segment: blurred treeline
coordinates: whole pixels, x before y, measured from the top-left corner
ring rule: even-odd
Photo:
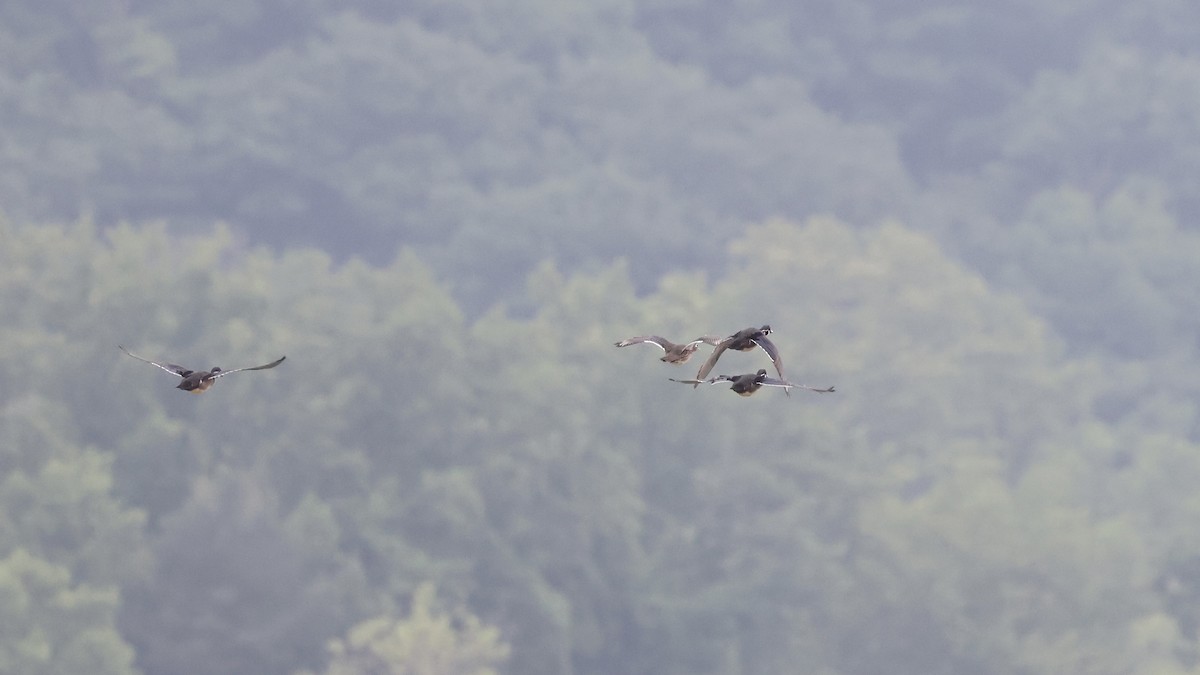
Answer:
[[[1200,157],[1200,6],[1168,0],[957,3],[814,2],[437,2],[16,0],[0,4],[0,566],[0,673],[51,674],[720,674],[1200,673],[1199,244],[1194,180]],[[682,339],[771,322],[791,379],[839,388],[836,395],[766,391],[744,401],[718,386],[694,391],[665,379],[695,372],[658,363],[653,347],[613,349],[612,341],[648,331]],[[199,368],[250,366],[287,354],[279,370],[230,376],[201,398],[174,391],[170,376],[119,354],[114,345]],[[758,353],[726,355],[717,372],[753,371],[765,362]]]

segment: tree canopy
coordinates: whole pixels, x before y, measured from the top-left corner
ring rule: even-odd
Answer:
[[[465,659],[427,672],[630,673],[773,672],[807,662],[818,672],[1053,672],[1112,662],[1112,672],[1190,672],[1195,619],[1184,599],[1196,583],[1192,530],[1195,409],[1179,404],[1114,407],[1148,384],[1134,363],[1121,366],[1127,382],[1100,376],[1113,357],[1064,348],[1064,338],[1024,302],[956,262],[929,236],[895,222],[864,230],[826,216],[799,223],[776,218],[751,227],[728,248],[722,274],[676,271],[641,295],[624,260],[591,272],[566,273],[547,262],[528,277],[522,297],[469,320],[447,287],[412,250],[379,267],[299,247],[280,254],[247,244],[222,226],[181,239],[161,226],[4,226],[3,304],[14,322],[7,334],[2,544],[7,541],[13,620],[26,627],[6,653],[30,672],[63,672],[79,649],[112,672],[345,672],[371,653],[407,673],[410,631],[435,631],[446,650],[411,659]],[[666,379],[692,367],[661,364],[651,348],[613,350],[613,339],[652,329],[681,337],[770,318],[792,380],[838,387],[836,395],[764,391],[746,401],[713,386],[694,391]],[[206,366],[212,354],[242,365],[287,353],[282,368],[226,378],[201,398],[175,392],[171,376],[119,354],[117,341],[135,343],[140,353]],[[717,372],[753,371],[765,356],[728,352]],[[437,612],[430,585],[458,617]],[[55,613],[38,620],[38,602],[51,602]]]

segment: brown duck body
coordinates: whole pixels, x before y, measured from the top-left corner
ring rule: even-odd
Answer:
[[[687,343],[674,343],[662,337],[655,335],[648,335],[629,338],[616,343],[615,346],[622,347],[645,343],[654,344],[663,350],[664,354],[660,357],[661,361],[677,365],[686,363],[698,349],[700,344],[705,343],[712,345],[718,345],[721,341],[716,338],[708,336],[701,337]]]
[[[215,384],[216,380],[213,373],[220,372],[220,368],[214,368],[213,371],[206,372],[204,371],[192,372],[190,371],[183,375],[181,381],[176,388],[192,393],[199,394],[205,392]]]

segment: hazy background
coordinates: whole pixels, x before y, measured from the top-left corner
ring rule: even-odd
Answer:
[[[779,675],[1200,674],[1200,190],[1200,4],[1179,0],[803,1],[344,0],[0,0],[0,674]],[[699,366],[668,367],[653,347],[612,348],[615,340],[652,331],[679,340],[770,322],[791,380],[838,387],[835,395],[767,390],[750,399],[671,383]],[[197,368],[250,366],[288,355],[280,369],[230,376],[201,398],[174,391],[171,376],[119,354],[114,345]],[[740,373],[768,365],[762,353],[725,355],[716,372]]]

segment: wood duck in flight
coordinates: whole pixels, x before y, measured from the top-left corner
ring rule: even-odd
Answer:
[[[782,362],[775,344],[766,336],[773,331],[768,324],[757,328],[752,327],[744,329],[720,341],[710,356],[697,373],[695,386],[704,381],[726,349],[733,349],[739,351],[751,351],[757,347],[763,349],[771,359],[780,379],[784,377],[782,367]]]
[[[721,343],[720,339],[709,336],[704,336],[683,344],[677,344],[659,336],[653,335],[648,335],[629,338],[616,343],[615,347],[624,347],[636,344],[647,343],[654,344],[663,350],[664,354],[659,360],[669,363],[678,365],[687,362],[696,351],[701,343],[705,343],[715,346]]]
[[[726,375],[721,375],[705,380],[694,379],[684,380],[669,378],[673,381],[697,386],[702,383],[711,384],[727,381],[732,383],[731,390],[740,395],[747,397],[752,395],[764,386],[782,387],[787,391],[791,388],[801,388],[820,393],[831,393],[835,391],[833,386],[825,388],[817,388],[805,385],[791,383],[778,378],[768,377],[766,369],[760,369],[755,373],[743,374],[734,376]]]
[[[209,371],[194,371],[176,364],[162,364],[143,358],[132,353],[119,344],[118,348],[128,356],[155,366],[165,371],[183,378],[176,388],[198,394],[208,390],[218,378],[234,373],[243,371],[271,369],[277,366],[285,360],[286,355],[266,365],[225,370],[215,366]]]

